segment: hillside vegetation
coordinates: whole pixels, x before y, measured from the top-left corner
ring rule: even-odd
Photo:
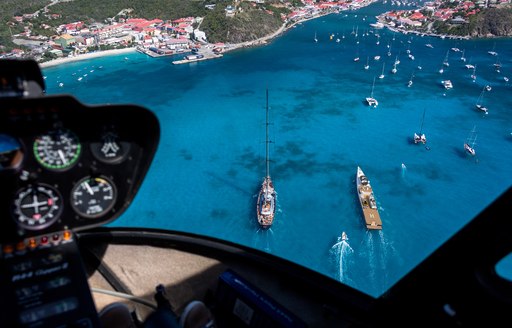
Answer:
[[[36,12],[52,2],[48,0],[0,0],[0,45],[7,50],[17,46],[12,43],[12,35],[23,32],[29,25],[33,35],[51,36],[56,34],[56,27],[62,24],[78,21],[107,23],[118,18],[138,18],[172,20],[183,17],[204,17],[199,29],[206,32],[207,37],[210,42],[222,42],[237,43],[256,39],[276,31],[283,22],[280,14],[287,14],[290,10],[284,5],[302,6],[301,2],[297,0],[266,0],[264,4],[256,4],[252,2],[242,1],[237,2],[237,10],[234,16],[226,16],[225,7],[235,4],[233,0],[69,0],[57,3],[48,7],[48,14],[59,14],[60,18],[49,19],[44,15],[19,23],[14,21],[13,17]],[[467,24],[457,25],[436,21],[433,26],[437,33],[476,37],[503,36],[512,36],[512,7],[505,7],[485,9],[470,18]],[[215,9],[211,10],[205,8],[206,4],[216,3]],[[43,28],[48,25],[52,28]]]
[[[485,9],[476,15],[470,16],[467,24],[462,24],[458,25],[452,24],[448,21],[444,22],[438,21],[434,22],[434,30],[439,34],[443,34],[465,36],[469,36],[474,38],[489,37],[499,37],[512,36],[512,7],[507,6],[496,8],[491,8]]]
[[[32,35],[53,36],[56,32],[56,27],[62,24],[79,21],[90,23],[98,22],[105,23],[122,18],[137,18],[173,20],[183,17],[205,17],[199,29],[206,31],[209,42],[240,42],[253,40],[276,31],[282,23],[281,13],[287,14],[289,10],[284,8],[280,0],[267,0],[265,4],[256,5],[246,2],[239,2],[236,15],[227,18],[225,11],[226,6],[234,4],[232,0],[204,1],[200,0],[70,0],[57,3],[48,7],[48,14],[59,14],[60,18],[49,19],[44,15],[40,15],[36,18],[30,19]],[[13,17],[34,13],[52,2],[49,0],[0,0],[0,44],[9,48],[16,46],[11,41],[11,35],[22,32],[27,22],[21,24],[14,22]],[[216,4],[215,10],[206,10],[205,5],[213,2]],[[48,24],[51,28],[47,30],[40,27]]]

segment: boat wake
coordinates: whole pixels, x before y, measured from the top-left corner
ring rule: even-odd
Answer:
[[[348,242],[348,238],[343,238],[339,236],[336,243],[332,246],[330,251],[333,257],[336,270],[335,274],[337,279],[346,284],[348,279],[347,275],[348,269],[350,265],[350,255],[354,252],[349,243]]]
[[[375,290],[379,290],[378,286],[388,285],[392,277],[389,276],[389,270],[385,269],[391,267],[398,265],[403,265],[403,258],[402,260],[391,242],[386,239],[383,230],[375,231],[368,231],[366,233],[365,245],[364,246],[368,255],[369,274],[368,277],[370,284]]]
[[[254,248],[263,250],[264,251],[270,253],[272,253],[273,236],[274,234],[272,228],[265,229],[259,228],[254,236],[253,241]]]
[[[376,251],[373,239],[373,232],[367,229],[366,234],[366,247],[365,247],[368,253],[369,269],[369,278],[371,283],[374,287],[377,285],[376,276],[377,264],[375,259],[376,253]]]

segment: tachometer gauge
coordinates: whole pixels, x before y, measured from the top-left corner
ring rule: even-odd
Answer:
[[[14,216],[17,223],[22,227],[31,230],[38,230],[46,228],[56,221],[62,211],[62,198],[57,190],[47,185],[40,184],[38,185],[31,185],[21,190],[16,194],[14,204]]]
[[[71,168],[77,161],[81,152],[81,145],[75,134],[68,130],[64,129],[57,129],[43,135],[38,136],[35,140],[33,146],[33,150],[36,160],[45,168],[53,170],[65,170]]]
[[[116,194],[116,189],[113,183],[106,178],[102,177],[86,177],[78,182],[73,188],[71,192],[71,204],[73,209],[81,216],[87,218],[98,218],[102,216],[112,209],[115,203],[117,195]]]

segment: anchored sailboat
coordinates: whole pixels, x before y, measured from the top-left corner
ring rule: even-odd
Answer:
[[[414,71],[413,71],[411,75],[410,79],[407,84],[408,87],[411,87],[413,85]]]
[[[481,92],[476,103],[476,108],[480,111],[486,113],[484,114],[488,114],[488,110],[483,104],[483,100],[484,94],[486,90],[486,87],[484,87]]]
[[[274,218],[275,214],[276,204],[276,194],[273,183],[270,176],[269,144],[270,142],[268,136],[269,119],[268,94],[268,88],[266,91],[266,175],[265,177],[258,195],[257,206],[257,217],[259,226],[264,229],[268,229],[273,223]]]
[[[419,133],[414,133],[414,137],[413,139],[415,144],[421,143],[426,144],[427,138],[426,140],[426,135],[423,133],[422,132],[424,121],[426,109],[424,109]]]
[[[383,62],[383,66],[381,76],[380,74],[379,79],[383,79],[385,75],[384,74],[385,62]]]
[[[475,157],[476,153],[474,146],[476,142],[477,135],[476,130],[476,126],[474,126],[472,131],[470,133],[464,144],[464,150],[469,154]]]
[[[366,97],[366,101],[368,105],[374,107],[374,108],[378,106],[378,102],[373,96],[374,87],[375,83],[375,76],[374,78],[372,88],[371,94],[370,97]]]

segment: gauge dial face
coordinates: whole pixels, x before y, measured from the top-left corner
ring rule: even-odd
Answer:
[[[22,227],[31,230],[39,230],[48,227],[58,219],[62,210],[62,198],[57,190],[49,186],[40,184],[38,185],[29,186],[19,191],[16,195],[14,203],[14,216],[17,223]]]
[[[101,142],[91,143],[91,150],[93,154],[96,158],[102,162],[110,164],[117,164],[121,163],[125,158],[126,160],[127,155],[130,150],[130,143],[121,141],[119,137],[115,132],[110,131],[103,134]]]
[[[36,160],[44,167],[51,170],[61,171],[71,168],[77,161],[81,152],[81,145],[75,134],[68,130],[64,129],[58,129],[37,137],[34,142],[33,146],[33,150]]]
[[[74,210],[81,216],[87,218],[98,218],[102,216],[112,209],[115,203],[117,195],[116,194],[116,189],[113,183],[105,177],[86,177],[78,182],[73,188],[71,194],[71,204]]]

